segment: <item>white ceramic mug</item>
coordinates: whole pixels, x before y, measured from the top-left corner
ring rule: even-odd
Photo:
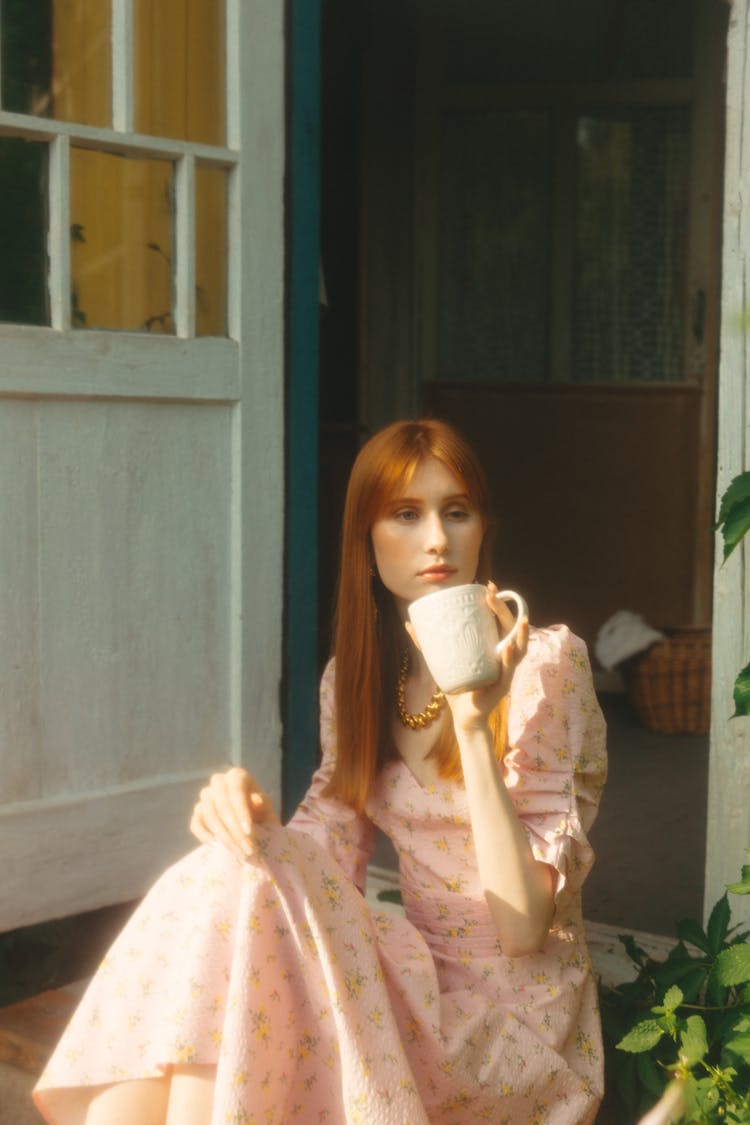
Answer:
[[[497,679],[500,671],[499,658],[503,650],[515,636],[522,620],[528,613],[525,600],[512,590],[499,591],[498,597],[516,603],[517,615],[513,627],[498,643],[497,619],[487,603],[487,588],[479,584],[467,584],[437,591],[412,602],[408,608],[408,614],[427,665],[438,687],[449,694],[470,690]]]

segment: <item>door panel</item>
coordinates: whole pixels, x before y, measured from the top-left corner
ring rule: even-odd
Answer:
[[[103,38],[112,63],[96,70],[109,83],[100,116],[91,117],[84,68],[75,69],[76,97],[65,105],[34,96],[11,98],[29,60],[12,60],[6,50],[0,96],[0,138],[43,146],[45,207],[35,207],[26,235],[41,235],[50,260],[33,281],[49,295],[50,326],[22,325],[0,295],[0,606],[0,849],[6,877],[0,903],[0,930],[137,897],[166,863],[191,846],[188,815],[201,781],[214,769],[235,761],[250,766],[278,799],[281,778],[279,701],[283,566],[284,12],[276,0],[228,0],[219,26],[213,0],[195,3],[227,36],[208,78],[225,102],[213,133],[184,105],[185,82],[170,82],[168,107],[152,103],[164,90],[148,94],[162,136],[134,132],[134,58],[139,48],[133,5],[94,0],[76,10],[113,30]],[[10,3],[0,8],[0,39],[35,7]],[[117,168],[117,192],[80,171],[98,163]],[[155,192],[137,171],[157,165],[166,172]],[[4,178],[0,174],[0,235],[20,214],[2,216]],[[174,19],[187,19],[187,5],[174,0],[168,8]],[[197,64],[191,71],[191,100],[200,86]],[[58,21],[67,5],[59,0],[50,7]],[[80,41],[65,46],[79,62]]]

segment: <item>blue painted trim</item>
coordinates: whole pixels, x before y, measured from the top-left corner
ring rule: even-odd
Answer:
[[[317,539],[319,290],[320,217],[320,0],[288,0],[288,168],[287,191],[289,253],[288,258],[288,316],[286,586],[285,613],[284,746],[282,776],[284,816],[290,815],[305,792],[317,761],[318,732]]]

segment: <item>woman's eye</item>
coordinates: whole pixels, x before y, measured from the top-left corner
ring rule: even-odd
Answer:
[[[394,512],[394,518],[402,522],[411,522],[419,517],[415,509],[402,509]]]
[[[452,508],[446,512],[446,517],[454,522],[460,522],[468,519],[470,513],[464,508]]]

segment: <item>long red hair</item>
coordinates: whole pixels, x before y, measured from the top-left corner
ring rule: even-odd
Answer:
[[[340,566],[334,631],[336,740],[338,753],[328,792],[361,812],[378,771],[395,753],[390,734],[392,699],[404,643],[404,627],[398,616],[394,600],[374,572],[370,531],[393,499],[403,494],[419,464],[429,457],[440,461],[464,486],[469,500],[484,522],[485,532],[479,558],[477,581],[489,579],[491,524],[486,479],[477,457],[459,433],[445,422],[433,419],[394,422],[371,438],[358,453],[349,479],[343,517]],[[451,725],[447,723],[432,752],[442,777],[462,779],[459,753]],[[497,708],[493,721],[498,758],[505,752],[506,707]]]

